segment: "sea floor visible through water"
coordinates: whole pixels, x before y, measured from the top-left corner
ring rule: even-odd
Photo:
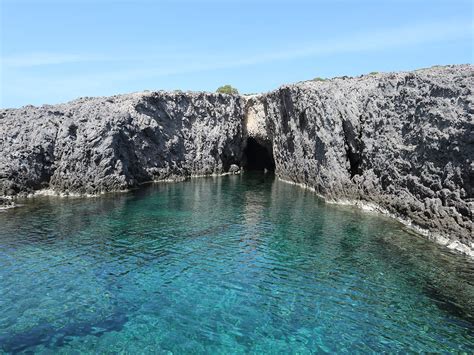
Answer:
[[[392,352],[474,352],[474,262],[406,230],[402,224],[385,217],[353,208],[326,204],[312,192],[277,180],[271,175],[248,173],[242,175],[195,179],[179,183],[156,183],[125,194],[110,194],[95,198],[69,198],[39,197],[26,201],[23,206],[0,212],[0,353],[194,353],[291,353],[336,352],[341,353]]]

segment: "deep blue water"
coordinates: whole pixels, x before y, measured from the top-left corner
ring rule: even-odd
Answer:
[[[285,353],[338,352],[474,352],[474,264],[403,229],[402,225],[387,218],[345,207],[327,205],[309,191],[277,181],[266,175],[248,175],[217,178],[204,178],[176,184],[155,184],[129,193],[82,199],[36,198],[19,208],[0,213],[0,352],[71,353]]]

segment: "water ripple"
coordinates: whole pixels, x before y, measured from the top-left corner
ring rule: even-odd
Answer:
[[[405,231],[401,225],[390,220],[345,207],[327,206],[312,193],[267,177],[246,175],[212,179],[201,179],[179,184],[156,184],[129,194],[111,195],[98,199],[70,199],[40,198],[0,215],[0,352],[69,353],[73,352],[98,353],[126,352],[131,353],[302,353],[327,352],[474,352],[474,263]]]

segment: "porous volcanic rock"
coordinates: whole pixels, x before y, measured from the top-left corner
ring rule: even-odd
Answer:
[[[0,110],[0,195],[14,195],[28,193],[38,189],[47,188],[64,193],[92,194],[126,189],[147,181],[168,179],[177,180],[194,175],[218,174],[227,171],[231,164],[240,162],[243,141],[242,118],[242,100],[239,96],[201,93],[183,93],[146,92],[109,97],[83,98],[64,104],[38,107],[28,106],[18,109]]]
[[[412,72],[372,74],[353,78],[345,77],[292,84],[262,95],[243,96],[227,94],[146,92],[102,98],[83,98],[60,105],[0,110],[0,196],[19,196],[44,188],[63,193],[93,194],[126,189],[147,181],[168,179],[177,180],[196,175],[220,174],[228,171],[232,164],[246,167],[245,149],[248,138],[265,148],[272,157],[276,175],[281,179],[310,187],[329,201],[348,202],[369,206],[403,219],[439,242],[474,256],[473,218],[474,200],[474,67],[470,64],[423,69]]]
[[[309,186],[329,200],[365,203],[401,218],[424,230],[426,234],[451,247],[474,255],[473,220],[474,196],[474,69],[472,65],[437,67],[410,72],[375,74],[352,78],[343,77],[324,81],[310,81],[284,86],[275,91],[254,98],[252,117],[265,117],[257,126],[266,128],[266,139],[271,142],[277,174],[281,179]],[[255,107],[261,107],[262,113],[255,113]]]

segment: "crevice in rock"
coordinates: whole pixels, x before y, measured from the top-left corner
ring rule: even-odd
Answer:
[[[362,160],[361,156],[362,146],[360,138],[360,134],[355,134],[357,133],[354,127],[351,122],[347,120],[343,120],[343,126],[345,145],[346,151],[346,155],[349,162],[349,167],[348,171],[350,175],[351,179],[356,175],[361,175],[362,173],[361,164]]]
[[[270,144],[263,144],[259,143],[255,138],[249,137],[243,152],[243,158],[242,165],[246,170],[261,171],[267,170],[267,171],[275,172],[275,165],[272,148]]]
[[[349,160],[350,165],[350,169],[349,170],[351,178],[352,178],[356,175],[361,175],[360,160],[359,154],[353,152],[350,146],[349,147],[347,151],[347,155]]]
[[[76,138],[77,140],[77,134],[78,126],[75,124],[71,124],[68,128],[68,136],[75,140]]]

